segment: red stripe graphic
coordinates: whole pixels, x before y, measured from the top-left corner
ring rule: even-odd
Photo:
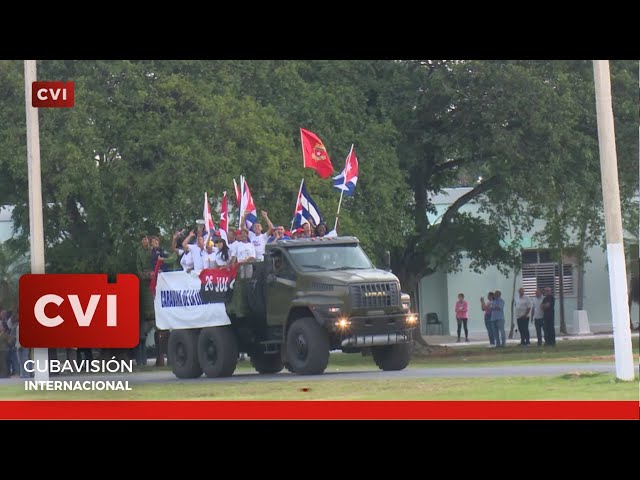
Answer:
[[[0,401],[0,419],[314,419],[404,419],[456,419],[460,420],[487,419],[517,420],[522,419],[561,419],[580,420],[585,419],[640,420],[639,402],[635,401],[407,401]]]

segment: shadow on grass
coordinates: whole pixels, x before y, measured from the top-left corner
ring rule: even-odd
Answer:
[[[561,376],[560,379],[570,380],[582,378],[588,378],[601,377],[605,375],[611,375],[605,372],[586,372],[570,372]]]

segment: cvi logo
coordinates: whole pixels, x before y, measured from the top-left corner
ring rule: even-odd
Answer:
[[[139,280],[134,274],[118,274],[115,284],[109,284],[105,274],[27,274],[20,277],[20,318],[19,341],[22,346],[28,348],[133,348],[139,343]]]
[[[35,108],[69,108],[74,106],[74,81],[65,82],[59,81],[40,81],[32,83],[32,106]]]

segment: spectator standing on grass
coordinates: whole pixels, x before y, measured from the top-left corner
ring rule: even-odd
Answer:
[[[526,346],[530,344],[529,326],[528,328],[530,314],[532,305],[531,299],[525,295],[525,290],[521,287],[518,292],[519,294],[515,301],[515,313],[517,320],[517,324],[521,339],[520,344],[522,346]]]
[[[9,371],[10,375],[18,375],[20,372],[19,364],[18,360],[16,343],[17,339],[17,326],[18,328],[17,314],[10,311],[7,314],[7,322],[6,322],[9,335],[12,340],[8,355],[8,363]]]
[[[495,326],[491,319],[491,315],[492,313],[491,308],[491,304],[494,298],[493,292],[489,292],[487,296],[487,302],[484,301],[484,297],[480,297],[481,307],[484,313],[484,320],[488,335],[491,346],[495,346]]]
[[[19,313],[17,310],[14,316],[16,324],[16,334],[15,338],[17,353],[19,368],[20,378],[30,378],[31,374],[25,369],[25,363],[29,358],[30,350],[21,346],[19,342]]]
[[[494,324],[495,330],[494,329],[495,337],[496,347],[505,347],[506,343],[505,325],[504,308],[504,301],[501,297],[501,291],[497,289],[494,293],[494,299],[491,303],[491,320]]]
[[[6,378],[10,376],[8,361],[9,351],[11,346],[13,342],[9,334],[8,328],[4,322],[0,321],[0,378]]]
[[[544,313],[543,316],[543,325],[545,346],[556,346],[555,333],[555,327],[554,323],[555,315],[555,299],[550,287],[545,287],[545,296],[541,305]]]
[[[532,322],[535,326],[537,338],[537,346],[542,346],[543,342],[543,333],[544,311],[542,308],[543,298],[542,291],[539,287],[536,291],[536,296],[532,300]]]
[[[464,294],[460,293],[458,296],[458,300],[455,305],[455,309],[457,324],[457,342],[461,342],[461,327],[464,326],[465,337],[465,341],[468,342],[468,325],[467,327],[468,319],[468,302],[464,298]]]

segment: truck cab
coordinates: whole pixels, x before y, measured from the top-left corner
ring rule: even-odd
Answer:
[[[296,374],[320,374],[327,368],[330,351],[339,349],[346,353],[358,353],[369,348],[376,364],[383,370],[402,370],[410,362],[413,330],[417,325],[417,316],[410,312],[410,297],[402,293],[398,278],[392,273],[375,267],[361,248],[356,237],[322,238],[280,240],[267,245],[263,262],[254,262],[252,277],[243,279],[240,274],[234,285],[233,294],[225,306],[231,325],[202,328],[202,332],[218,329],[216,334],[207,333],[209,341],[198,342],[200,368],[209,376],[220,376],[214,364],[220,361],[218,354],[225,349],[237,357],[237,351],[248,353],[255,369],[261,373],[277,373],[285,367]],[[223,342],[237,345],[230,349],[216,338],[222,329],[228,330]],[[172,343],[170,338],[169,352],[172,357]],[[235,366],[235,358],[226,362]],[[216,353],[207,357],[207,351]]]

